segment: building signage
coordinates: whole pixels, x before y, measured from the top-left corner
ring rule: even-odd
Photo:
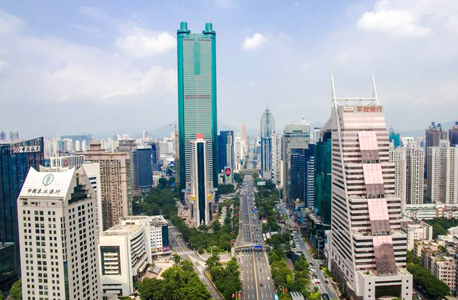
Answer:
[[[22,153],[39,152],[41,151],[41,146],[39,145],[35,145],[37,146],[15,146],[11,147],[11,153],[16,154]]]
[[[372,112],[370,113],[374,112],[381,113],[383,112],[383,107],[381,106],[357,106],[356,109],[357,112],[365,112],[363,113]]]
[[[344,107],[343,110],[345,112],[354,112],[354,107]]]

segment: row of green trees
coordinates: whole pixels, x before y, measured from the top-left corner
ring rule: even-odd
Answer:
[[[136,285],[142,300],[204,300],[212,298],[205,286],[200,280],[195,272],[194,272],[192,263],[187,260],[182,261],[178,259],[175,265],[167,270],[162,275],[163,279],[144,279]]]
[[[200,226],[199,229],[193,228],[189,228],[181,218],[177,216],[172,217],[172,223],[177,227],[186,243],[190,244],[190,247],[196,249],[199,253],[203,253],[206,249],[209,252],[219,252],[230,251],[232,245],[232,241],[235,240],[238,230],[238,221],[232,220],[232,209],[229,207],[234,200],[234,198],[226,203],[227,207],[227,214],[222,227],[218,220],[214,222],[209,228],[205,226]]]
[[[278,222],[280,215],[276,209],[276,205],[279,201],[279,193],[275,186],[266,185],[259,188],[259,192],[255,196],[255,203],[259,213],[259,218],[267,219],[267,223],[263,223],[263,233],[274,231],[279,231],[280,229]]]
[[[412,252],[407,250],[407,270],[413,275],[414,283],[422,287],[428,294],[434,298],[438,299],[442,299],[449,295],[450,291],[449,287],[443,282],[431,274],[428,270],[423,267],[421,259]]]
[[[240,279],[240,273],[238,265],[234,257],[229,262],[225,263],[221,263],[218,255],[214,254],[207,260],[206,264],[212,280],[220,292],[226,300],[230,300],[237,292],[241,290],[242,285]]]

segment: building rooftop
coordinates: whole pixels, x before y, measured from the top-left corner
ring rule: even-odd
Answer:
[[[130,235],[142,229],[143,225],[125,225],[119,224],[112,227],[101,233],[100,232],[100,236],[119,236]]]
[[[159,226],[168,225],[168,223],[162,215],[157,215],[159,216],[150,216],[150,224],[155,226]]]

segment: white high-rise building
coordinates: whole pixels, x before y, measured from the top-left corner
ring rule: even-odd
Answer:
[[[188,187],[186,197],[191,214],[192,219],[195,227],[199,227],[201,225],[208,225],[211,219],[212,211],[212,206],[215,196],[215,192],[212,173],[210,167],[209,157],[211,157],[211,149],[203,137],[203,134],[196,134],[196,139],[190,141],[191,145],[191,159],[190,163],[191,171],[191,178],[190,182],[187,182]]]
[[[395,168],[395,183],[394,190],[395,190],[394,194],[401,198],[402,204],[402,212],[406,211],[405,210],[406,198],[406,183],[407,171],[406,164],[407,166],[406,154],[406,148],[401,147],[395,148],[391,144],[389,154],[390,162],[394,164]]]
[[[267,106],[263,114],[260,123],[260,145],[261,149],[260,154],[260,164],[261,168],[260,173],[262,177],[267,180],[270,180],[272,176],[272,138],[275,133],[275,120],[273,115]]]
[[[282,154],[282,136],[279,134],[273,134],[271,138],[272,144],[271,157],[272,155],[272,178],[271,176],[272,183],[276,184],[280,184],[282,175],[281,171],[282,159],[281,160]]]
[[[85,140],[83,140],[82,143],[81,148],[83,152],[86,152],[88,149],[87,141]]]
[[[76,140],[75,143],[75,152],[80,152],[81,150],[81,142],[78,140]]]
[[[243,166],[245,158],[245,148],[246,146],[244,145],[243,138],[239,137],[235,137],[234,142],[234,169],[238,171],[244,168],[243,167]]]
[[[142,130],[141,133],[141,139],[142,141],[146,141],[148,138],[147,132],[146,130]]]
[[[121,296],[128,296],[135,291],[134,283],[147,272],[148,264],[152,264],[151,251],[150,228],[150,218],[146,216],[131,216],[120,218],[120,223],[101,233],[99,237],[100,241],[99,246],[101,282],[103,297],[113,294]]]
[[[424,149],[413,142],[411,142],[405,147],[406,151],[406,170],[407,168],[406,177],[406,204],[423,204],[424,200],[424,160],[425,162],[424,153]]]
[[[332,217],[330,245],[328,255],[328,265],[338,282],[344,295],[349,298],[366,300],[387,297],[397,297],[407,300],[412,300],[412,287],[413,277],[405,268],[406,262],[407,236],[400,230],[401,214],[401,198],[395,195],[395,165],[389,161],[389,134],[386,127],[383,109],[379,104],[374,83],[372,97],[364,98],[336,98],[334,84],[332,81],[332,98],[333,106],[330,120],[326,124],[323,129],[332,131]]]
[[[44,300],[73,299],[101,300],[100,279],[98,275],[97,239],[98,231],[97,220],[96,197],[88,178],[83,168],[62,170],[62,172],[39,172],[32,168],[29,172],[18,199],[18,212],[20,240],[22,291],[22,299],[40,299]]]
[[[440,203],[454,204],[458,203],[458,147],[451,147],[449,141],[443,139],[439,141],[439,146],[435,147],[427,147],[427,197],[434,203],[442,202]]]

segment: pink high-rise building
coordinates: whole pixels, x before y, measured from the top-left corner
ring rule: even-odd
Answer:
[[[340,285],[342,292],[351,299],[377,299],[390,296],[408,300],[412,299],[412,275],[405,269],[406,261],[407,237],[400,229],[401,213],[401,198],[395,195],[395,165],[389,161],[389,133],[386,127],[383,108],[378,101],[374,81],[373,84],[373,96],[366,98],[336,98],[334,83],[332,97],[333,105],[331,117],[324,128],[332,130],[332,215],[330,243],[328,258],[329,267]]]

